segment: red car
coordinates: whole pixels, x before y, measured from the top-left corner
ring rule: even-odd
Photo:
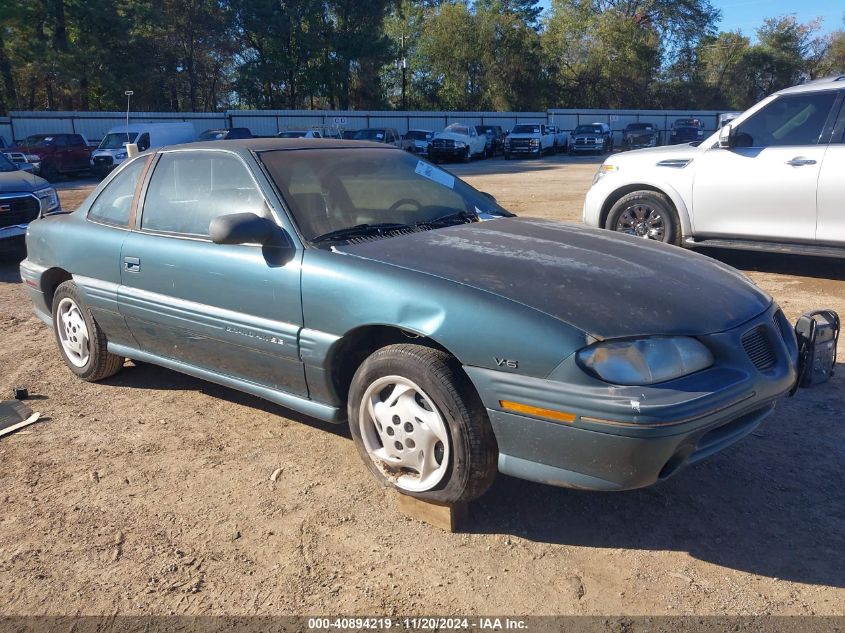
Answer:
[[[74,174],[91,169],[91,149],[86,143],[83,137],[78,134],[58,133],[56,134],[39,134],[28,136],[16,150],[26,153],[30,162],[40,162],[39,175],[51,182],[56,181],[61,174]]]

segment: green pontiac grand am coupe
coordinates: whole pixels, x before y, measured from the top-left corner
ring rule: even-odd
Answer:
[[[796,382],[796,335],[776,304],[735,270],[709,258],[660,243],[569,224],[516,217],[450,173],[401,150],[363,141],[252,139],[175,146],[139,155],[108,176],[77,211],[41,218],[30,223],[21,274],[40,318],[52,328],[68,368],[83,380],[99,381],[120,371],[126,358],[149,362],[266,398],[305,415],[348,425],[364,462],[378,480],[407,494],[438,502],[468,501],[481,495],[499,472],[534,481],[593,490],[625,490],[650,485],[722,449],[751,432]]]

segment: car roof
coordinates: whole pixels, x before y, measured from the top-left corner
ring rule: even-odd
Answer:
[[[347,140],[328,138],[317,139],[285,138],[272,137],[272,138],[232,139],[217,141],[203,141],[167,146],[164,150],[183,149],[211,149],[215,150],[228,149],[241,153],[261,152],[276,150],[325,149],[354,148],[373,148],[402,150],[380,143],[367,141]]]
[[[845,75],[836,75],[828,77],[813,80],[779,91],[774,94],[787,94],[822,91],[830,90],[845,89]]]

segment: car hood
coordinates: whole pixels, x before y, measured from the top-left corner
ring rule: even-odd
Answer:
[[[10,172],[0,172],[0,193],[19,192],[32,192],[50,185],[45,179],[20,170]]]
[[[704,143],[698,146],[694,146],[688,142],[680,144],[646,148],[629,151],[611,155],[606,161],[607,163],[621,165],[631,162],[636,166],[642,166],[644,161],[654,161],[654,163],[664,160],[670,160],[691,159],[695,157],[700,153],[704,151]]]
[[[559,319],[598,339],[643,335],[702,335],[731,329],[765,311],[772,300],[736,270],[707,257],[677,247],[577,225],[535,219],[505,218],[486,222],[468,224],[336,247],[340,252],[425,273],[504,297]]]
[[[434,139],[444,139],[469,143],[471,137],[463,135],[452,133],[441,132],[434,135]]]

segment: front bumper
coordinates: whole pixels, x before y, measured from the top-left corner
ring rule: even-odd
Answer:
[[[778,326],[776,304],[762,315],[731,331],[703,337],[718,360],[712,368],[666,383],[644,387],[619,387],[591,379],[579,380],[571,357],[544,380],[496,370],[465,367],[486,408],[499,446],[499,471],[516,477],[559,486],[605,491],[633,489],[651,485],[729,446],[755,429],[796,381],[797,350]],[[760,372],[744,351],[740,341],[747,333],[764,328],[778,362],[772,367]],[[502,400],[576,414],[572,423],[556,422],[503,410]]]
[[[433,159],[458,159],[466,157],[467,147],[455,148],[446,148],[430,146],[428,150],[428,156]]]
[[[577,142],[570,144],[569,150],[575,152],[583,151],[585,152],[589,151],[590,152],[601,151],[605,148],[603,143],[584,143],[578,144]]]
[[[504,154],[515,155],[525,155],[523,156],[539,155],[541,152],[541,148],[538,146],[506,146],[504,150]]]
[[[10,239],[21,236],[25,236],[28,224],[19,224],[0,228],[0,240]]]

